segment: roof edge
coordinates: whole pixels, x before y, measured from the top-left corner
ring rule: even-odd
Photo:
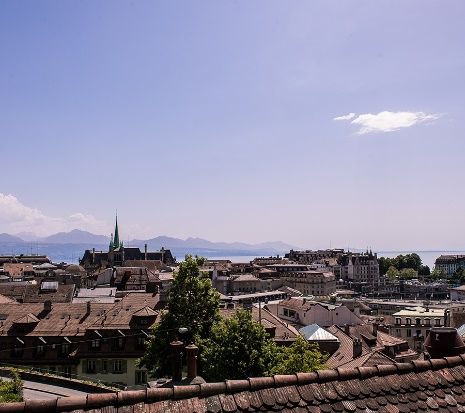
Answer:
[[[269,377],[259,377],[240,380],[227,380],[223,382],[205,383],[199,385],[177,386],[169,388],[157,388],[138,390],[121,391],[114,393],[90,394],[83,396],[74,396],[50,400],[27,400],[23,402],[0,404],[0,413],[7,412],[37,413],[46,411],[55,412],[64,412],[74,410],[88,410],[110,405],[118,407],[140,403],[151,403],[164,400],[185,399],[195,397],[207,397],[224,393],[232,394],[244,391],[254,391],[271,387],[276,388],[295,385],[301,385],[358,379],[365,379],[375,376],[386,376],[396,374],[405,374],[430,370],[438,370],[457,366],[465,364],[465,353],[464,355],[428,360],[417,360],[406,363],[398,363],[394,365],[382,365],[371,367],[341,368],[320,370],[313,372],[290,375],[277,375]]]

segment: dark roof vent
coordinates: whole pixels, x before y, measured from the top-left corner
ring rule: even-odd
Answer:
[[[430,330],[430,332],[425,341],[424,346],[431,358],[439,358],[459,355],[465,352],[465,345],[455,328],[443,327],[435,327]]]

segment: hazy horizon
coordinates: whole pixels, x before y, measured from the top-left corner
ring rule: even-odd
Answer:
[[[43,236],[76,228],[104,235],[112,233],[117,209],[122,239],[142,239],[164,235],[178,238],[197,237],[213,241],[254,243],[279,241],[305,248],[371,248],[380,251],[459,251],[465,248],[464,195],[460,189],[465,171],[464,161],[465,61],[465,4],[461,1],[315,1],[311,2],[245,1],[154,2],[104,1],[7,1],[0,2],[0,43],[3,63],[0,67],[0,135],[3,151],[0,185],[0,233],[31,232]]]

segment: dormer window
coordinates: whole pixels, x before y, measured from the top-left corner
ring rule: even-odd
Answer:
[[[93,339],[95,340],[91,340],[91,348],[92,350],[96,350],[100,349],[101,343],[100,339]]]

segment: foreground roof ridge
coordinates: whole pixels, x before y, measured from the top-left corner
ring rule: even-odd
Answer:
[[[240,380],[226,380],[222,382],[197,384],[164,388],[150,388],[139,390],[120,391],[115,393],[88,394],[84,396],[78,396],[64,397],[52,400],[26,400],[25,402],[7,403],[0,404],[0,413],[5,412],[17,413],[61,412],[98,409],[107,406],[112,406],[116,408],[143,403],[152,403],[170,400],[176,400],[207,397],[225,394],[229,394],[290,386],[300,386],[357,379],[367,379],[375,376],[379,377],[400,374],[416,373],[431,370],[437,370],[459,366],[465,366],[465,354],[458,356],[427,360],[416,360],[406,363],[399,363],[392,365],[381,365],[370,367],[364,367],[327,369],[306,373],[299,373],[292,375],[278,375],[267,377],[259,377]]]

